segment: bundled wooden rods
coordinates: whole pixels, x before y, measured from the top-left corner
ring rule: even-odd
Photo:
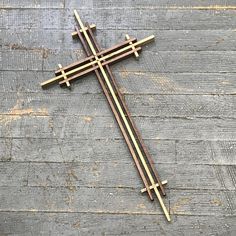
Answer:
[[[167,183],[167,181],[161,181],[151,156],[148,151],[135,124],[132,119],[124,100],[118,88],[118,86],[110,67],[111,64],[132,55],[138,57],[141,50],[141,46],[149,42],[154,39],[153,35],[138,41],[134,38],[130,38],[128,34],[125,41],[110,48],[103,51],[99,46],[94,36],[93,31],[96,27],[95,25],[83,24],[76,10],[74,12],[80,28],[75,27],[75,32],[72,33],[72,36],[78,36],[81,42],[87,57],[86,59],[74,63],[63,68],[59,63],[59,69],[55,73],[56,77],[52,78],[40,84],[44,88],[56,82],[62,85],[70,86],[71,81],[77,79],[82,76],[92,72],[95,72],[97,78],[105,95],[122,133],[127,144],[136,166],[145,187],[140,192],[147,192],[150,199],[153,200],[153,193],[156,195],[162,208],[167,220],[170,221],[170,215],[164,203],[161,195],[165,196],[166,194],[163,185]]]

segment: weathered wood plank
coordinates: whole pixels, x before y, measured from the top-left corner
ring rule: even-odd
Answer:
[[[115,70],[113,70],[122,93],[125,94],[236,94],[235,74],[231,73],[171,73],[129,72],[123,69],[120,73],[116,68]],[[54,86],[47,90],[42,90],[40,83],[47,79],[51,78],[53,76],[53,72],[30,71],[0,71],[1,80],[0,81],[0,92],[16,92],[20,93],[25,92],[37,92],[51,95],[54,94],[65,94],[69,96],[73,93],[77,94],[79,93],[83,94],[92,93],[101,93],[102,91],[94,75],[92,74],[84,78],[82,78],[73,83],[72,90],[64,89],[57,85]]]
[[[35,0],[37,1],[27,0],[22,1],[14,0],[2,0],[0,4],[0,9],[18,8],[22,9],[23,8],[63,8],[64,6],[64,0],[49,0],[51,1],[43,0]]]
[[[235,229],[234,224],[235,220],[235,216],[219,216],[215,217],[201,216],[185,216],[177,215],[173,216],[171,224],[166,224],[165,220],[155,215],[140,215],[126,214],[84,213],[58,213],[22,212],[1,212],[0,217],[0,223],[1,233],[4,235],[20,235],[25,236],[38,235],[46,235],[59,236],[63,231],[63,234],[72,236],[83,235],[120,235],[129,235],[133,236],[150,235],[154,235],[160,232],[164,235],[189,236],[190,235],[196,236],[205,235],[226,235],[233,236],[235,233]]]
[[[120,163],[119,161],[115,160],[105,163],[92,162],[56,163],[22,163],[16,162],[12,163],[0,162],[0,186],[18,187],[27,185],[33,187],[66,187],[71,190],[73,190],[78,187],[108,188],[133,188],[140,189],[144,187],[140,180],[137,172],[131,159],[127,158],[127,163]],[[172,189],[207,190],[235,190],[236,184],[236,166],[220,166],[183,164],[155,164],[162,179],[168,179],[168,187]],[[118,174],[122,172],[122,176]]]
[[[97,40],[103,48],[108,48],[119,42],[124,41],[125,32],[139,39],[145,38],[149,35],[155,35],[156,42],[148,45],[149,50],[154,52],[163,51],[198,51],[203,50],[217,51],[236,50],[235,42],[236,38],[236,31],[232,30],[158,30],[134,30],[130,29],[125,31],[116,29],[107,31],[98,29],[96,33],[97,37]],[[47,50],[54,49],[60,49],[64,50],[69,49],[77,50],[82,48],[79,40],[73,40],[71,36],[73,29],[61,30],[42,30],[38,29],[28,30],[19,30],[15,31],[10,29],[5,30],[4,28],[1,32],[2,36],[2,47],[5,49],[43,49]]]
[[[132,116],[163,117],[203,117],[236,118],[236,97],[227,95],[220,96],[218,95],[126,95],[125,99]],[[111,114],[110,109],[103,94],[57,94],[53,96],[50,94],[42,93],[24,93],[18,94],[0,93],[0,96],[4,99],[0,100],[0,115],[8,114],[13,115],[21,114],[50,115],[54,116],[61,115],[73,116],[73,115],[96,116],[110,116]],[[48,111],[43,113],[43,110]]]
[[[113,67],[119,70],[136,71],[143,72],[159,72],[163,73],[174,72],[185,72],[196,73],[209,72],[213,73],[220,72],[236,72],[236,51],[224,51],[226,52],[218,51],[178,51],[164,51],[154,52],[146,50],[144,51],[138,61],[133,58],[129,58],[125,60],[126,62],[125,67],[123,63],[118,63],[115,65]],[[66,51],[57,50],[52,53],[49,53],[47,57],[44,58],[43,70],[55,70],[56,65],[59,63],[66,65],[72,63],[75,59],[76,53],[72,51]],[[18,53],[19,52],[15,51],[15,57],[18,58]],[[80,55],[80,59],[84,58],[84,54]],[[19,69],[12,67],[15,69],[19,70]]]
[[[42,70],[43,64],[43,51],[41,50],[36,49],[32,50],[16,50],[18,51],[12,50],[3,50],[1,51],[2,57],[5,60],[2,60],[1,64],[1,68],[4,70]]]
[[[236,64],[236,51],[224,51],[226,52],[218,51],[202,51],[198,52],[194,51],[158,51],[160,52],[145,51],[138,61],[131,58],[126,59],[126,67],[121,63],[114,65],[114,68],[119,68],[118,70],[146,72],[161,72],[159,73],[188,72],[203,73],[209,72],[213,73],[222,72],[235,72]],[[43,65],[43,70],[50,71],[56,70],[58,64],[67,65],[79,59],[85,58],[81,50],[75,52],[72,50],[60,50],[48,51],[46,55],[42,49],[41,51],[35,50],[15,50],[11,51],[7,50],[3,50],[2,53],[3,58],[7,58],[2,63],[4,70],[42,70]]]
[[[164,10],[150,9],[137,9],[123,8],[121,9],[109,9],[109,13],[104,11],[103,9],[89,9],[83,10],[83,20],[91,23],[95,23],[101,29],[183,29],[187,30],[196,29],[200,30],[221,29],[234,29],[236,19],[234,10],[217,10],[217,13],[213,10],[208,11],[202,10]],[[49,29],[73,29],[75,22],[72,10],[64,9],[66,10],[58,9],[40,9],[36,10],[30,9],[8,9],[6,10],[2,10],[1,23],[0,28],[5,29],[9,28],[16,29],[30,29],[34,28]]]
[[[178,163],[188,163],[188,162],[196,164],[215,164],[219,165],[224,164],[229,164],[235,165],[236,163],[235,157],[236,153],[236,142],[232,141],[228,142],[222,141],[218,142],[202,141],[201,140],[197,141],[178,141],[180,140],[176,141],[176,158]]]
[[[0,162],[0,186],[26,186],[28,183],[28,176],[29,164],[27,163],[19,163],[15,164],[10,162]]]
[[[115,140],[107,139],[103,140],[77,139],[30,139],[0,138],[0,161],[15,161],[19,162],[23,161],[38,162],[94,162],[92,161],[100,162],[114,162],[118,157],[119,162],[129,162],[131,159],[128,149],[123,139],[121,140]],[[147,146],[154,159],[155,162],[164,163],[175,163],[175,141],[165,140],[144,140]]]
[[[52,117],[41,115],[1,115],[0,120],[1,125],[0,128],[0,137],[31,138],[72,138],[94,139],[121,138],[121,134],[113,117],[67,116],[56,116]],[[144,138],[149,139],[159,139],[202,140],[229,140],[235,140],[235,119],[220,119],[212,118],[208,119],[200,118],[166,118],[142,117],[133,117]]]
[[[100,140],[91,140],[92,136],[90,139],[59,139],[15,138],[0,138],[0,161],[14,161],[19,162],[23,161],[38,162],[93,162],[96,156],[96,162],[110,162],[115,161],[118,157],[119,162],[123,162],[127,163],[130,159],[130,155],[126,146],[124,140],[114,140],[110,139]],[[236,153],[236,141],[203,141],[199,140],[195,141],[155,140],[144,140],[153,158],[155,163],[184,163],[222,165],[236,165],[236,161],[235,157]]]
[[[141,197],[141,193],[137,189],[119,188],[91,188],[83,187],[74,189],[70,189],[65,187],[0,187],[1,194],[0,198],[1,200],[0,211],[29,211],[60,212],[90,212],[118,214],[120,213],[151,214],[162,214],[159,206],[157,202],[150,202],[146,196]],[[170,201],[171,213],[178,215],[206,215],[210,216],[223,215],[235,215],[235,191],[205,190],[170,190],[168,191]]]
[[[184,0],[177,0],[173,1],[159,0],[151,1],[153,0],[123,0],[115,2],[107,0],[102,0],[98,1],[94,0],[79,0],[81,1],[73,0],[65,0],[65,6],[69,8],[75,8],[75,7],[84,9],[91,8],[98,9],[96,8],[108,9],[117,8],[121,8],[124,6],[127,8],[135,8],[158,9],[190,9],[211,10],[232,9],[236,8],[234,0],[227,0],[223,2],[223,4],[221,0],[203,0],[205,1],[199,0],[194,1]]]

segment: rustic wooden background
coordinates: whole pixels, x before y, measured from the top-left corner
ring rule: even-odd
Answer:
[[[0,4],[1,11],[0,20],[1,35],[0,124],[0,235],[150,235],[235,235],[236,212],[235,208],[236,202],[235,188],[236,184],[236,118],[236,4],[235,0],[177,0],[173,1],[161,0],[121,0],[117,1],[101,0],[34,0],[2,0]],[[151,203],[146,196],[139,192],[142,185],[130,155],[94,75],[88,76],[75,82],[71,91],[56,86],[47,90],[41,90],[39,83],[52,77],[58,63],[65,65],[85,57],[79,42],[70,38],[75,22],[73,15],[74,7],[78,10],[83,20],[97,25],[97,38],[104,49],[124,40],[125,33],[141,38],[153,34],[157,37],[155,43],[145,46],[139,61],[132,57],[112,67],[133,116],[154,158],[161,178],[169,180],[166,203],[170,208],[173,223],[167,223],[157,202]]]

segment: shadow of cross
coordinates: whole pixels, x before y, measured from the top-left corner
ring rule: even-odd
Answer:
[[[85,75],[94,71],[120,128],[142,180],[145,187],[140,192],[147,192],[150,199],[153,200],[152,192],[153,190],[158,199],[161,207],[162,208],[167,220],[170,221],[170,215],[165,206],[161,195],[159,189],[164,196],[166,195],[163,186],[167,181],[161,181],[154,165],[153,160],[146,147],[136,126],[133,121],[123,98],[120,92],[116,81],[111,71],[110,66],[113,63],[132,55],[139,56],[138,52],[141,50],[141,46],[155,39],[153,35],[152,35],[139,41],[135,38],[130,38],[128,34],[125,41],[110,48],[102,51],[94,36],[93,31],[96,27],[95,25],[83,24],[78,13],[74,10],[75,17],[80,27],[75,27],[76,31],[72,33],[72,36],[78,36],[86,53],[87,58],[76,62],[64,67],[59,63],[59,70],[55,71],[56,77],[52,78],[40,84],[44,88],[57,82],[61,85],[71,86],[70,82],[84,75]]]

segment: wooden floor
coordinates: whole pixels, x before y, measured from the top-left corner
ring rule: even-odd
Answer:
[[[236,59],[236,0],[177,0],[173,1],[161,0],[121,0],[117,1],[101,0],[27,0],[23,1],[11,0],[3,0],[0,4],[1,51],[0,96],[0,235],[36,236],[41,235],[169,235],[177,236],[188,235],[236,235]],[[139,39],[152,34],[156,35],[156,41],[144,47],[138,61],[133,57],[113,66],[113,71],[132,114],[154,159],[161,178],[168,180],[167,197],[165,201],[171,213],[172,223],[167,223],[157,201],[150,202],[147,196],[140,193],[142,184],[121,134],[94,75],[90,75],[75,82],[70,90],[55,86],[47,90],[42,90],[39,83],[53,76],[58,63],[65,65],[85,57],[79,41],[72,40],[71,36],[75,23],[73,11],[76,7],[83,20],[97,25],[97,40],[104,49],[124,40],[126,33]]]

